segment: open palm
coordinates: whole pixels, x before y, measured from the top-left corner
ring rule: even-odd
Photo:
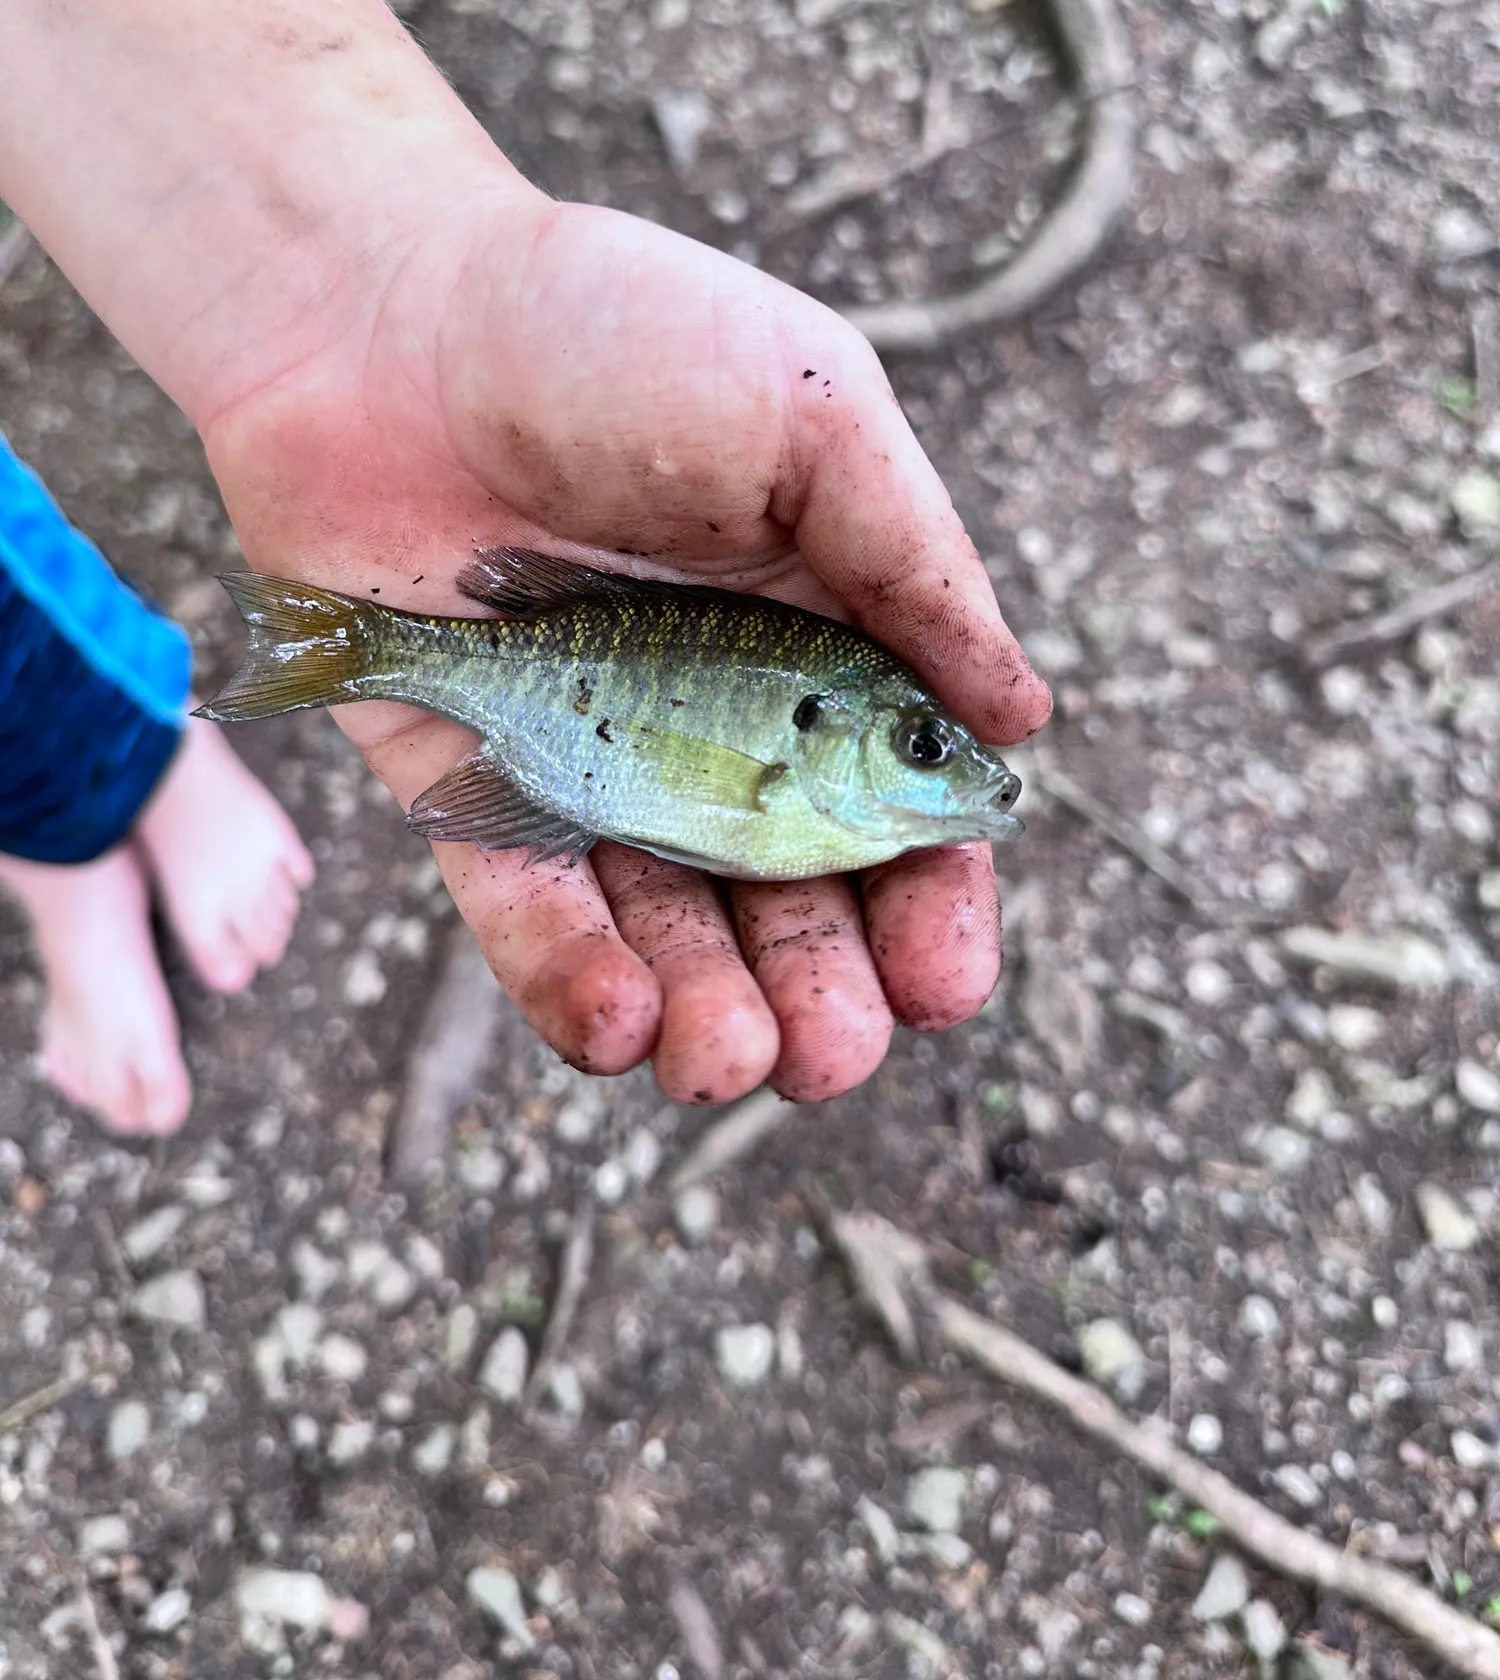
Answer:
[[[1011,745],[1043,724],[1051,702],[1002,622],[987,576],[866,343],[832,312],[740,263],[632,217],[534,198],[476,203],[469,214],[414,233],[377,288],[351,288],[307,327],[311,350],[203,424],[209,454],[251,565],[425,611],[473,613],[452,582],[476,542],[526,546],[648,576],[705,579],[851,618],[913,665],[984,740]],[[999,919],[988,846],[913,853],[860,878],[731,887],[632,849],[601,842],[578,868],[446,843],[434,847],[447,884],[502,983],[538,1030],[576,1067],[613,1074],[651,1056],[660,1087],[676,1101],[724,1102],[766,1080],[799,1101],[836,1095],[868,1077],[884,1055],[894,1019],[928,1030],[965,1020],[989,996],[999,969]],[[335,715],[405,807],[469,748],[470,739],[452,723],[396,705],[365,702]]]

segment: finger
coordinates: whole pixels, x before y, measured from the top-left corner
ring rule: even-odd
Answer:
[[[780,1053],[768,1079],[773,1088],[794,1101],[816,1101],[836,1096],[857,1086],[878,1067],[887,1050],[894,1024],[865,938],[859,906],[848,883],[835,877],[783,884],[735,885],[730,895],[744,955],[780,1026]]]
[[[862,881],[867,933],[884,992],[898,1021],[919,1031],[932,1032],[952,1027],[974,1016],[992,994],[1001,969],[1001,923],[990,845],[976,844],[913,852],[864,873]]]
[[[702,1104],[732,1101],[761,1085],[777,1061],[780,1037],[775,1016],[741,956],[730,920],[710,881],[700,873],[621,845],[602,843],[591,853],[591,861],[622,938],[648,965],[662,986],[664,1014],[652,1065],[660,1088],[673,1101]]]
[[[573,1066],[594,1074],[621,1074],[651,1054],[661,1025],[661,987],[647,966],[622,940],[591,867],[559,860],[533,864],[520,851],[482,852],[471,844],[439,843],[432,849],[456,906],[474,933],[497,979],[537,1031]],[[405,809],[470,747],[472,739],[454,725],[390,705],[369,705],[336,711],[337,718]]]
[[[984,740],[1013,745],[1036,733],[1050,716],[1051,697],[1004,622],[983,562],[966,534],[945,488],[904,418],[874,352],[850,328],[828,334],[820,351],[807,350],[804,367],[791,370],[796,456],[782,516],[795,523],[798,547],[808,562],[849,607],[860,626],[910,663]]]

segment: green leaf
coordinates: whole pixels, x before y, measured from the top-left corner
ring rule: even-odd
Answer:
[[[1192,1508],[1183,1517],[1183,1527],[1192,1535],[1199,1538],[1207,1538],[1222,1531],[1223,1523],[1211,1513],[1199,1508]]]
[[[1470,378],[1458,376],[1442,380],[1437,387],[1437,398],[1449,411],[1462,418],[1469,418],[1475,411],[1478,399],[1476,383]]]
[[[1461,1570],[1452,1571],[1451,1579],[1453,1590],[1456,1597],[1461,1598],[1466,1597],[1472,1589],[1473,1585],[1472,1577],[1467,1573]]]
[[[1147,1513],[1155,1522],[1171,1521],[1175,1514],[1176,1502],[1170,1495],[1157,1495],[1146,1498],[1144,1507]]]

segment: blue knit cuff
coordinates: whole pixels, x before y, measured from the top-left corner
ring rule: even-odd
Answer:
[[[180,741],[191,674],[191,650],[185,632],[150,608],[114,572],[94,545],[69,524],[38,479],[0,439],[0,851],[45,862],[76,863],[98,856],[127,835]]]

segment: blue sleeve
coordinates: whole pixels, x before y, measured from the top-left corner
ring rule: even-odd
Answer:
[[[0,438],[0,851],[38,861],[75,864],[98,856],[127,835],[179,744],[191,674],[191,651],[184,631],[146,605],[117,575],[96,547],[67,521],[42,484]]]

